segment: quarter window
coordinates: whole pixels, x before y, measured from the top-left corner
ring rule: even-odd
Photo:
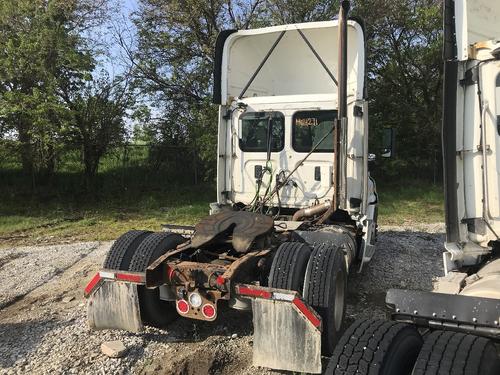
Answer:
[[[267,152],[268,144],[268,137],[270,134],[271,142],[271,152],[278,152],[284,149],[284,136],[285,126],[284,115],[279,112],[253,112],[243,114],[240,119],[240,133],[239,145],[241,150],[245,152]]]
[[[334,125],[334,120],[337,116],[337,111],[302,111],[300,112],[296,112],[293,118],[292,143],[293,149],[298,152],[310,152],[321,140],[321,142],[314,152],[333,152],[334,148],[333,141],[333,134],[332,129]]]

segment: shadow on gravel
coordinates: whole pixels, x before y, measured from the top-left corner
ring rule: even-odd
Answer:
[[[67,325],[71,324],[71,322],[60,321],[55,319],[45,319],[41,320],[33,320],[17,323],[0,323],[0,369],[8,368],[12,366],[17,362],[29,361],[29,356],[36,351],[39,345],[43,340],[45,336],[55,329],[59,329]]]

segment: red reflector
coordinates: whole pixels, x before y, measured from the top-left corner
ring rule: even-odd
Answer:
[[[220,286],[224,285],[226,281],[224,277],[220,276],[218,276],[216,280],[216,283]]]
[[[99,282],[100,282],[101,278],[100,274],[98,272],[87,285],[85,288],[84,293],[86,296],[90,295],[90,294]]]
[[[242,295],[250,296],[255,297],[269,299],[272,297],[272,293],[267,291],[255,289],[247,288],[249,287],[240,286],[239,289],[239,294]]]
[[[183,300],[178,300],[176,304],[177,305],[177,309],[179,313],[184,314],[188,313],[190,307],[189,306],[188,302],[182,299]]]
[[[209,304],[205,304],[202,309],[202,312],[205,317],[209,319],[211,319],[216,316],[216,311],[215,306]]]
[[[117,273],[115,277],[116,277],[117,280],[126,281],[137,283],[143,283],[144,281],[144,277],[141,275],[129,274],[121,273]]]
[[[316,316],[304,303],[300,298],[294,298],[293,303],[305,316],[315,327],[320,327],[321,323],[321,322]]]
[[[167,276],[168,280],[172,280],[173,276],[174,276],[175,270],[172,268],[168,266],[167,265],[166,271],[167,269]]]

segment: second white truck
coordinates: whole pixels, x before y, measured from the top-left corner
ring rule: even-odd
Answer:
[[[500,2],[484,0],[445,0],[444,5],[444,75],[442,136],[443,144],[446,226],[446,240],[443,258],[445,275],[436,279],[433,292],[401,290],[391,290],[387,293],[386,302],[392,312],[393,321],[373,320],[359,320],[347,329],[334,353],[326,374],[433,375],[500,375],[500,360],[498,356],[498,345],[500,341],[500,25]]]

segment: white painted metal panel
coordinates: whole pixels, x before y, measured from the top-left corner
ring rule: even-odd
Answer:
[[[478,42],[490,40],[495,40],[500,38],[500,1],[496,0],[455,0],[455,17],[457,48],[457,53],[459,61],[464,61],[468,59],[468,47],[473,44]]]
[[[297,30],[301,30],[334,76],[337,77],[338,53],[338,22],[334,21],[309,23],[287,25],[251,30],[242,30],[231,35],[225,42],[222,65],[222,78],[221,87],[223,103],[228,103],[233,98],[237,98],[272,46],[282,32],[287,31],[246,92],[244,97],[320,94],[327,94],[336,93],[337,87],[321,64],[302,38]],[[364,77],[364,36],[360,25],[349,20],[348,39],[348,92],[360,99],[363,93]]]

